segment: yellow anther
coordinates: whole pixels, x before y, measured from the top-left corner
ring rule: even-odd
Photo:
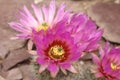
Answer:
[[[111,63],[111,66],[112,70],[117,70],[117,65],[115,63]]]
[[[48,24],[47,23],[43,23],[37,27],[37,31],[44,30],[46,31],[48,28]]]
[[[58,45],[51,47],[49,53],[50,57],[53,59],[60,59],[60,60],[64,57],[64,53],[65,53],[63,48],[61,47],[63,46],[59,46]]]

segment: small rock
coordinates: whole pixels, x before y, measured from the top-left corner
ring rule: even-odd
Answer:
[[[23,78],[22,75],[21,70],[20,72],[19,68],[15,68],[11,70],[10,70],[7,76],[7,80],[21,80]]]
[[[120,2],[120,0],[114,0],[116,1],[114,2],[119,4]]]
[[[23,80],[38,80],[36,78],[35,71],[32,65],[31,65],[25,64],[27,65],[22,65],[19,67],[23,75]]]
[[[0,28],[0,35],[1,33],[0,38],[0,43],[1,41],[0,46],[0,57],[4,59],[6,56],[7,54],[8,56],[9,51],[17,49],[23,47],[25,44],[25,40],[10,40],[11,37],[17,33],[15,33],[13,32],[8,29],[6,29]]]
[[[16,41],[10,40],[10,38],[15,36],[17,33],[15,30],[11,29],[9,25],[7,24],[10,22],[16,20],[15,14],[16,15],[18,15],[18,12],[25,4],[27,7],[31,7],[30,6],[33,1],[34,0],[18,0],[20,1],[16,0],[9,0],[11,1],[5,0],[0,0],[0,12],[1,10],[0,15],[0,57],[5,58],[5,57],[10,50],[12,50],[20,48],[24,46],[24,42],[26,41],[22,40],[14,40]]]
[[[7,77],[8,73],[8,71],[4,70],[3,69],[1,64],[0,66],[0,76],[4,77],[5,79]]]
[[[3,60],[0,56],[0,66],[2,64]]]
[[[11,30],[8,24],[10,22],[16,19],[16,15],[18,15],[18,11],[22,8],[23,8],[24,4],[25,5],[28,7],[30,7],[30,6],[33,2],[33,0],[18,0],[20,1],[16,0],[9,0],[11,1],[5,0],[0,0],[0,11],[1,9],[0,16],[0,26],[1,28],[8,29],[9,28]]]
[[[2,45],[2,42],[0,45],[0,56],[3,60],[5,58],[9,51],[9,49],[8,49]],[[0,42],[1,42],[1,41],[0,40]]]
[[[7,80],[5,79],[1,76],[0,75],[0,80]]]
[[[3,67],[6,71],[7,70],[11,68],[17,64],[26,60],[30,58],[30,56],[28,52],[27,53],[26,49],[21,49],[17,50],[11,51],[10,55],[3,61]]]
[[[108,40],[112,42],[119,43],[120,43],[120,4],[110,3],[96,3],[96,4],[90,7],[88,11],[88,15],[95,21],[100,28],[104,29],[104,32],[103,37]]]

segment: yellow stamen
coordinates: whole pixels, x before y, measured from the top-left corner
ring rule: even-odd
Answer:
[[[48,28],[48,24],[47,23],[43,23],[37,27],[37,31],[44,30],[45,32]]]
[[[111,66],[112,70],[117,70],[117,65],[115,63],[111,63]]]
[[[60,46],[56,45],[56,46],[51,47],[49,52],[49,56],[53,59],[60,59],[60,60],[64,58],[64,53],[65,53],[62,46]]]

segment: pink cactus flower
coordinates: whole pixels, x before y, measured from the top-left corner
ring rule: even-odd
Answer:
[[[48,6],[44,5],[42,8],[38,8],[36,5],[32,5],[33,11],[34,9],[35,17],[33,16],[27,8],[28,7],[24,6],[23,10],[20,11],[19,21],[17,22],[12,22],[8,24],[14,29],[20,32],[21,33],[16,35],[18,36],[15,38],[19,38],[28,39],[32,38],[32,29],[35,29],[37,31],[44,30],[48,30],[46,29],[51,28],[57,23],[63,19],[65,19],[63,18],[69,15],[69,12],[64,10],[65,6],[64,4],[61,5],[58,9],[58,10],[56,9],[55,0],[51,0],[50,5]]]
[[[35,29],[36,31],[45,30],[45,31],[50,28],[55,27],[53,26],[57,24],[56,23],[60,22],[61,20],[69,16],[70,12],[69,14],[69,11],[65,11],[64,8],[65,10],[65,4],[61,4],[61,6],[57,9],[56,10],[55,0],[51,0],[50,5],[48,6],[45,5],[41,8],[37,7],[36,5],[32,5],[33,10],[35,15],[35,17],[33,16],[27,8],[28,7],[24,6],[23,10],[20,11],[20,16],[18,16],[19,20],[18,22],[12,22],[8,24],[14,29],[20,32],[20,33],[15,36],[17,37],[12,37],[12,39],[20,39],[18,38],[25,39],[31,39],[28,42],[27,47],[29,51],[29,53],[34,54],[32,53],[36,53],[35,51],[31,51],[34,42],[32,41],[33,35],[32,29]]]
[[[102,34],[103,34],[103,30],[101,29],[97,29],[97,27],[95,23],[84,14],[82,13],[80,14],[74,14],[71,19],[69,23],[67,29],[68,27],[68,29],[71,33],[72,37],[73,35],[75,39],[75,42],[79,44],[79,46],[83,46],[84,44],[84,51],[89,52],[95,50],[99,47],[99,44],[98,43],[101,38]]]
[[[116,48],[114,47],[110,49],[109,43],[107,43],[104,49],[100,49],[100,53],[99,51],[100,55],[100,58],[99,58],[94,54],[92,54],[94,63],[97,65],[96,71],[98,72],[94,75],[97,77],[101,77],[106,79],[107,80],[120,80],[120,48]]]
[[[60,69],[66,74],[66,70],[68,70],[74,73],[78,73],[77,72],[73,66],[70,64],[74,61],[78,60],[80,57],[82,49],[80,48],[83,46],[78,46],[77,43],[74,42],[74,38],[75,37],[71,36],[71,33],[66,31],[65,26],[66,28],[66,22],[65,22],[66,20],[61,21],[63,22],[58,23],[54,29],[49,29],[45,34],[45,31],[35,32],[35,30],[33,31],[34,33],[34,38],[37,50],[37,56],[38,54],[37,63],[41,65],[40,66],[39,73],[43,72],[46,68],[49,72],[50,71],[52,77],[56,77],[56,76],[58,73]]]

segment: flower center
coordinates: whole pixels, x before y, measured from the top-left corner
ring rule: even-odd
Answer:
[[[51,47],[48,54],[49,54],[49,56],[53,59],[55,59],[62,60],[64,57],[65,52],[62,46],[56,45],[52,47]]]
[[[116,63],[111,63],[111,66],[112,70],[117,70],[117,66]]]
[[[43,23],[37,27],[37,31],[44,30],[45,32],[48,28],[48,24],[47,23]]]

